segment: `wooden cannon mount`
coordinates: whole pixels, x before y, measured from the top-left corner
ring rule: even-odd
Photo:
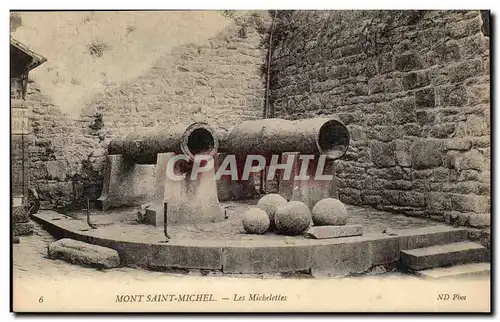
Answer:
[[[200,173],[197,180],[189,180],[195,155],[200,154],[215,156],[218,148],[218,140],[212,129],[205,123],[195,123],[190,125],[179,125],[168,130],[138,135],[137,134],[114,140],[108,146],[107,164],[105,170],[103,191],[99,201],[103,210],[125,206],[148,205],[146,209],[146,222],[157,226],[164,225],[164,205],[167,204],[167,223],[176,224],[214,222],[224,220],[224,213],[217,196],[217,189],[213,171]],[[179,153],[188,156],[188,160],[175,162],[174,172],[186,174],[185,179],[178,181],[173,180],[166,174],[168,161]]]

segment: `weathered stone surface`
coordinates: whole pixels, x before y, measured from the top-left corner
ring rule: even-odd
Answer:
[[[264,210],[254,207],[247,210],[243,215],[243,227],[246,232],[250,234],[262,234],[266,232],[269,228],[270,224],[270,220],[268,214]]]
[[[447,149],[454,150],[466,151],[470,149],[472,145],[471,140],[468,138],[454,138],[446,141],[446,145]]]
[[[395,57],[395,66],[396,70],[402,71],[406,71],[418,69],[421,67],[422,63],[420,57],[415,53],[406,53]]]
[[[323,239],[354,236],[359,236],[363,234],[363,230],[361,225],[346,225],[344,226],[319,226],[311,227],[307,232],[308,235],[316,239]]]
[[[415,92],[415,103],[417,107],[434,107],[436,103],[435,102],[435,96],[434,89],[432,88],[426,88]]]
[[[470,264],[466,264],[458,265],[447,267],[442,267],[418,271],[418,275],[423,277],[435,279],[454,278],[471,278],[484,276],[488,276],[490,273],[490,263],[472,263]]]
[[[425,196],[423,193],[411,191],[401,191],[400,193],[399,200],[399,204],[403,206],[425,207],[426,205]]]
[[[361,243],[352,243],[315,246],[312,250],[310,265],[312,276],[341,276],[356,273],[362,273],[368,270],[371,266],[370,257],[370,243],[366,242]]]
[[[480,171],[486,168],[491,160],[488,159],[476,149],[469,151],[462,154],[457,170],[476,170]]]
[[[222,267],[221,263],[223,263],[223,248],[219,245],[213,245],[207,244],[202,247],[187,244],[181,245],[162,244],[160,245],[150,245],[151,255],[148,261],[150,266],[157,267],[193,268],[198,269],[203,269],[220,270]]]
[[[375,141],[372,141],[370,146],[371,150],[371,157],[372,161],[376,166],[381,168],[386,167],[390,167],[396,165],[396,159],[395,152],[396,148],[394,143],[387,143]]]
[[[332,198],[326,198],[317,202],[314,206],[312,210],[312,218],[314,225],[319,226],[335,226],[346,225],[348,218],[348,214],[347,210],[345,206],[340,200]]]
[[[52,179],[61,181],[65,180],[67,167],[63,162],[59,161],[49,161],[45,163],[47,173],[47,177],[48,179]]]
[[[106,268],[112,268],[120,266],[120,259],[117,251],[112,249],[100,246],[89,244],[79,241],[65,238],[49,244],[48,249],[48,256],[52,259],[63,259],[69,262],[86,266],[92,266]]]
[[[470,214],[469,222],[470,226],[475,227],[481,227],[479,228],[485,227],[489,227],[491,222],[491,215],[489,214],[472,214],[471,216]]]
[[[416,122],[415,101],[412,97],[407,97],[409,98],[398,99],[391,102],[392,111],[393,113],[392,118],[393,116],[393,121],[399,124],[409,123]]]
[[[439,140],[420,140],[415,142],[412,148],[412,158],[413,166],[417,169],[425,169],[429,168],[438,167],[443,164],[444,154],[443,155],[444,147],[443,142]]]
[[[458,64],[452,65],[449,71],[450,81],[453,83],[461,82],[476,75],[482,74],[483,70],[482,59],[476,59],[474,60],[468,60]]]
[[[402,251],[401,258],[402,262],[408,267],[415,270],[419,270],[437,267],[478,262],[483,262],[486,258],[486,249],[482,246],[478,244],[470,242],[460,242],[443,245],[439,245]]]
[[[451,210],[451,194],[447,193],[437,192],[430,192],[426,194],[426,199],[427,207],[432,211],[447,210]]]
[[[462,212],[486,213],[490,211],[490,202],[489,198],[484,196],[471,195],[451,194],[451,205],[452,209]]]
[[[19,236],[32,235],[34,230],[34,226],[33,223],[27,222],[29,223],[14,223],[12,224],[13,234],[15,236]]]
[[[282,247],[257,247],[248,243],[247,245],[239,247],[225,247],[223,259],[223,272],[230,273],[267,273],[284,272],[301,271],[309,269],[310,265],[311,248],[308,246],[297,246],[291,245],[285,249]]]
[[[403,78],[403,86],[405,90],[416,89],[414,88],[424,87],[430,84],[431,79],[430,79],[428,71],[420,71],[418,72],[410,72],[404,75]]]
[[[19,207],[17,207],[13,208],[12,213],[12,222],[15,223],[25,223],[29,222],[30,219],[28,209],[25,208],[21,206]]]
[[[469,115],[465,122],[460,122],[457,126],[457,137],[467,137],[480,136],[489,135],[490,133],[489,127],[485,119],[481,117],[474,115]]]
[[[437,89],[438,101],[438,105],[445,106],[463,106],[467,104],[467,94],[465,86],[461,85],[453,85],[451,86],[445,86]]]
[[[395,141],[396,147],[396,153],[395,151],[397,163],[399,166],[406,167],[411,167],[412,165],[411,152],[411,141],[403,140],[397,140]]]

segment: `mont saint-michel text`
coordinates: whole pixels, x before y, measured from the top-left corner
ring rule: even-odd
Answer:
[[[287,296],[280,294],[267,294],[263,293],[239,294],[233,294],[232,296],[224,297],[220,297],[210,293],[196,293],[174,294],[167,294],[116,294],[116,303],[139,303],[146,302],[144,303],[175,302],[214,302],[220,300],[228,300],[236,302],[245,301],[261,302],[282,301],[287,301]]]

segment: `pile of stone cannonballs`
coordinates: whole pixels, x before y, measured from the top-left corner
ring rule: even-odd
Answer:
[[[268,194],[260,198],[256,206],[251,208],[244,213],[243,218],[243,227],[246,232],[250,234],[263,234],[269,231],[276,232],[283,235],[300,235],[306,232],[312,225],[316,226],[345,225],[347,221],[347,211],[344,205],[340,200],[332,198],[325,198],[316,203],[311,212],[306,204],[300,201],[288,201],[279,194]]]

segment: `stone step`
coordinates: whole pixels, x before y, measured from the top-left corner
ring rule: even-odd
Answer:
[[[490,263],[484,262],[479,263],[474,263],[464,264],[447,267],[441,267],[416,271],[416,275],[428,278],[436,279],[451,278],[473,277],[480,276],[488,276],[490,273]]]
[[[465,241],[441,245],[437,245],[428,247],[405,250],[401,250],[401,260],[407,267],[413,270],[421,270],[431,268],[455,265],[462,264],[482,262],[487,261],[487,249],[481,245],[473,242]]]

